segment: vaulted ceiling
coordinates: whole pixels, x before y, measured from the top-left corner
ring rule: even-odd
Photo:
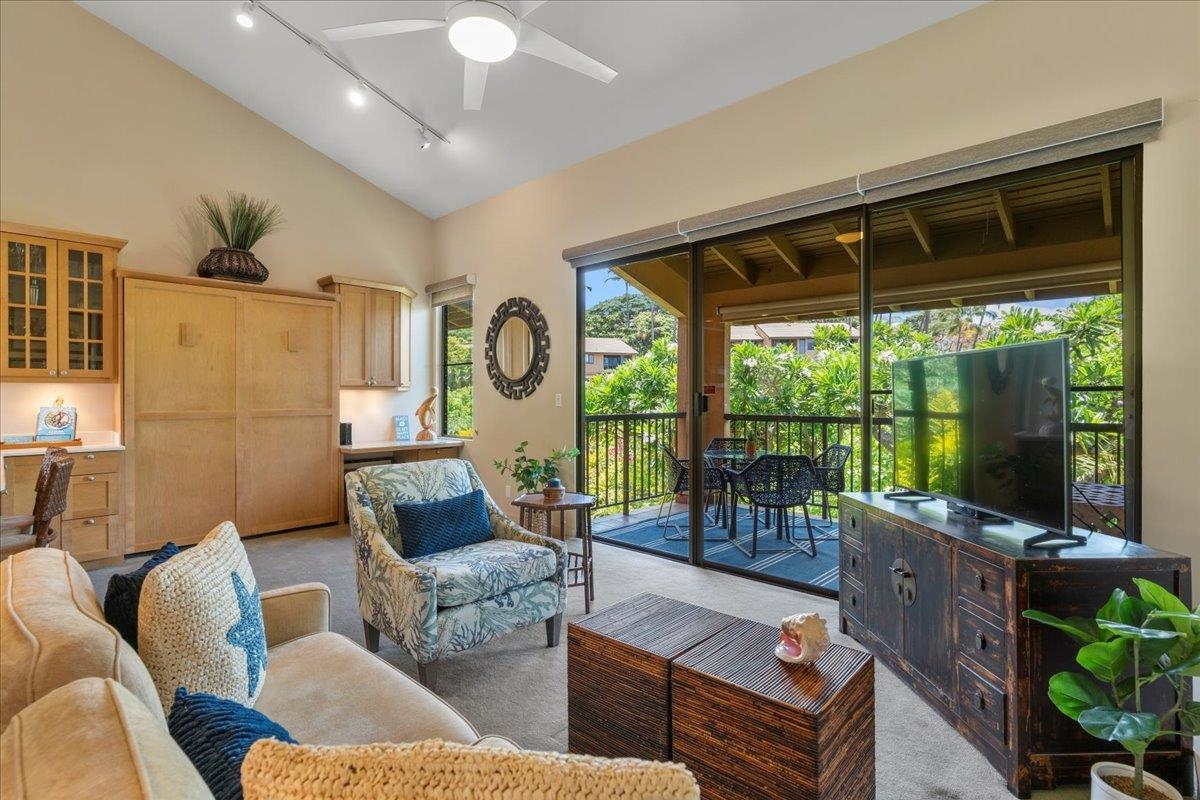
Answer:
[[[608,85],[521,52],[490,68],[482,110],[462,109],[463,62],[441,29],[349,42],[328,42],[319,36],[324,28],[397,18],[443,18],[449,4],[438,0],[266,0],[266,5],[446,135],[451,144],[418,150],[418,128],[400,112],[374,97],[357,109],[345,98],[354,81],[260,10],[255,27],[246,30],[233,21],[241,0],[78,0],[80,5],[409,205],[433,218],[896,39],[980,4],[979,0],[917,0],[849,2],[793,2],[785,0],[550,0],[528,15],[532,24],[618,70],[618,77]]]

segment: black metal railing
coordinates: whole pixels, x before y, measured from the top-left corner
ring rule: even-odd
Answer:
[[[662,498],[669,491],[667,466],[659,445],[664,445],[674,453],[680,454],[684,412],[585,415],[584,469],[585,491],[597,497],[597,509],[620,509],[623,514]],[[830,416],[725,414],[728,436],[752,438],[766,451],[817,456],[832,444],[849,444],[854,453],[846,464],[846,489],[853,492],[864,486],[861,461],[862,425],[858,416]],[[1073,481],[1108,484],[1124,484],[1124,427],[1121,423],[1073,422],[1069,426],[1071,438],[1071,472]],[[893,485],[893,418],[875,415],[869,424],[872,438],[871,486],[877,489]],[[1072,392],[1121,392],[1121,386],[1073,387]]]
[[[584,469],[585,491],[597,498],[597,509],[620,507],[623,514],[628,514],[631,508],[663,497],[668,492],[666,463],[660,445],[667,447],[673,453],[679,453],[678,443],[684,412],[585,415]]]

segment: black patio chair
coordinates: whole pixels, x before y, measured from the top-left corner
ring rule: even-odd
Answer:
[[[852,449],[849,445],[835,444],[826,448],[814,461],[819,487],[822,494],[822,519],[830,519],[829,493],[833,493],[835,497],[846,489],[845,466],[852,453]]]
[[[817,541],[814,534],[807,506],[813,495],[820,487],[813,460],[808,455],[764,455],[756,459],[741,470],[729,472],[733,501],[732,520],[734,545],[751,559],[757,557],[759,521],[757,511],[761,508],[775,511],[776,538],[787,542],[791,546],[783,549],[796,549],[815,559]],[[736,540],[736,500],[738,496],[744,497],[750,505],[753,528],[751,546],[748,550]],[[797,505],[803,510],[808,537],[807,548],[795,542],[791,528],[794,523],[794,510]],[[776,549],[764,552],[782,552]]]
[[[668,541],[680,541],[688,539],[688,534],[680,529],[679,524],[671,524],[670,519],[674,512],[674,498],[679,494],[689,492],[689,466],[678,459],[670,448],[660,443],[659,446],[666,461],[668,492],[660,506],[655,526],[676,531],[675,537],[664,532],[663,538]],[[724,495],[726,486],[723,474],[719,468],[708,464],[707,460],[704,472],[704,491],[705,495],[704,512],[706,517],[713,525],[705,526],[705,530],[720,525],[719,518],[725,504]],[[708,514],[708,509],[715,494],[718,502],[718,510],[717,519]],[[717,539],[707,538],[704,541],[723,541],[727,538],[723,536]],[[664,520],[663,513],[669,502],[670,507]]]

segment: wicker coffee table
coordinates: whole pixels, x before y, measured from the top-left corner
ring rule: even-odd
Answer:
[[[569,751],[611,757],[632,757],[683,762],[694,772],[705,798],[753,798],[787,800],[864,800],[875,797],[874,672],[870,654],[834,644],[813,666],[787,665],[773,656],[779,629],[651,594],[642,594],[568,626],[568,661]]]

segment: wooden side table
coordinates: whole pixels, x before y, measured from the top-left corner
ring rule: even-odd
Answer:
[[[547,500],[542,493],[524,493],[511,502],[520,509],[519,523],[524,527],[531,529],[537,514],[544,512],[547,536],[553,536],[553,513],[559,512],[559,537],[566,545],[567,539],[565,520],[567,511],[575,511],[577,515],[577,530],[582,543],[582,554],[568,552],[567,586],[580,586],[584,587],[585,614],[590,613],[590,606],[594,598],[593,554],[592,539],[591,512],[597,501],[594,496],[578,493],[567,492],[558,500]]]

